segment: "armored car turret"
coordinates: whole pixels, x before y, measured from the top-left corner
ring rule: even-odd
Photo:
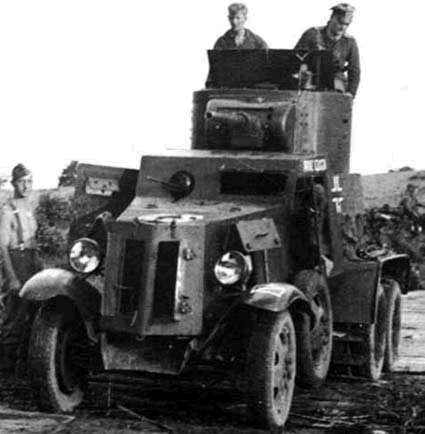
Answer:
[[[269,50],[265,52],[259,50],[229,51],[209,51],[211,68],[208,81],[209,88],[193,93],[192,149],[224,149],[229,150],[276,151],[297,155],[322,156],[326,157],[328,169],[336,173],[349,173],[352,104],[353,100],[351,96],[333,91],[333,70],[330,53],[322,51],[298,54],[291,50]],[[308,86],[301,78],[307,71],[311,78]]]

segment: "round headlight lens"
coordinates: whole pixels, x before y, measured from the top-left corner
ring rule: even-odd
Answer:
[[[252,270],[251,258],[237,251],[229,251],[222,256],[217,262],[214,269],[216,279],[223,285],[232,285],[241,281],[245,282],[249,276]]]
[[[69,257],[70,264],[73,269],[78,272],[87,274],[93,272],[99,266],[100,262],[100,250],[99,246],[97,242],[91,239],[87,238],[82,238],[75,241],[70,250]]]

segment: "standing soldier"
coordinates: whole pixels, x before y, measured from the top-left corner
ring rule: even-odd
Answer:
[[[359,52],[357,44],[354,38],[345,33],[353,18],[354,8],[346,3],[341,3],[331,8],[332,14],[326,26],[310,28],[302,35],[295,48],[297,50],[328,50],[332,52],[335,64],[335,90],[351,94],[354,97],[357,91],[360,79],[360,69]]]
[[[30,307],[27,302],[19,298],[19,292],[26,280],[42,268],[36,247],[36,234],[37,224],[30,204],[29,197],[32,190],[32,174],[23,164],[19,164],[13,168],[11,182],[14,189],[14,195],[3,206],[0,217],[0,250],[2,261],[3,284],[1,290],[1,317],[0,340],[1,346],[0,355],[2,359],[0,364],[3,369],[9,369],[15,364],[20,344],[24,344],[23,340],[30,324]]]
[[[233,3],[228,8],[228,17],[231,27],[226,33],[217,40],[214,46],[214,50],[245,49],[268,49],[267,45],[263,39],[245,27],[245,23],[247,20],[248,9],[243,3]]]
[[[406,189],[400,202],[400,207],[402,208],[403,214],[412,220],[415,225],[419,222],[420,216],[418,208],[425,208],[425,205],[419,202],[417,198],[417,194],[418,186],[410,183],[406,185]]]

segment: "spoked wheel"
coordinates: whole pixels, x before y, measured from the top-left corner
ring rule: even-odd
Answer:
[[[401,328],[401,292],[399,284],[394,280],[388,280],[382,283],[385,291],[386,305],[386,343],[384,361],[384,366],[383,368],[385,372],[393,372],[394,368],[394,365],[398,358],[398,354]]]
[[[289,312],[285,311],[280,313],[260,312],[252,334],[247,356],[247,396],[248,412],[253,417],[256,424],[269,429],[273,432],[282,432],[291,406],[295,381],[296,367],[296,339],[295,330],[291,316]]]
[[[28,360],[29,370],[32,382],[38,396],[38,404],[41,410],[68,413],[72,412],[82,401],[84,396],[84,390],[90,359],[90,350],[89,343],[83,323],[77,312],[71,308],[63,311],[51,309],[41,309],[38,313],[34,322],[31,335]]]
[[[363,344],[363,362],[360,368],[360,374],[376,382],[380,377],[382,373],[384,362],[384,358],[386,339],[386,299],[382,285],[380,283],[377,288],[374,313],[373,324],[367,325],[366,335]]]
[[[304,387],[318,387],[325,379],[329,370],[332,352],[332,342],[333,324],[332,311],[329,290],[326,281],[323,276],[312,270],[306,270],[299,273],[295,278],[294,285],[305,293],[313,294],[312,301],[312,307],[317,313],[317,321],[313,328],[311,328],[311,320],[309,315],[305,313],[298,313],[296,324],[297,342],[297,383]]]

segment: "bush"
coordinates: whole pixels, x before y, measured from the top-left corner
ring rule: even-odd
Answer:
[[[77,177],[77,173],[76,170],[78,165],[78,161],[71,161],[71,163],[64,169],[63,170],[61,176],[59,177],[59,181],[58,186],[61,187],[71,186],[75,186],[76,181]]]
[[[72,205],[68,199],[52,196],[48,194],[44,194],[40,196],[38,205],[35,212],[38,225],[36,237],[41,256],[45,264],[49,266],[65,266],[67,262],[67,253],[68,247],[67,242],[69,226],[73,216]]]

